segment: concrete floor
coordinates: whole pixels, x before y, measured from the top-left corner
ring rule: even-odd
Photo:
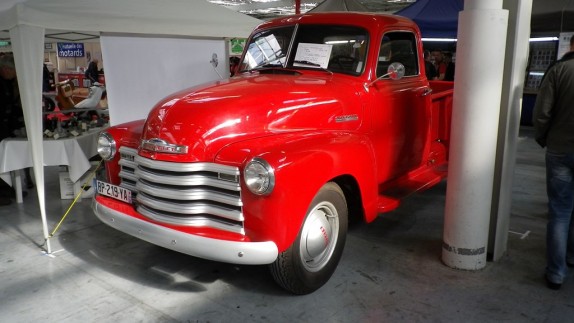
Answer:
[[[544,151],[535,145],[530,128],[521,128],[513,191],[513,204],[507,254],[498,262],[489,262],[485,269],[474,272],[451,269],[440,262],[446,182],[408,198],[398,210],[381,216],[370,225],[360,224],[350,228],[344,254],[337,270],[329,282],[315,293],[304,296],[293,296],[278,288],[265,266],[239,266],[198,259],[158,247],[123,234],[99,222],[91,212],[89,198],[74,206],[61,228],[51,240],[53,253],[49,256],[41,253],[43,238],[35,190],[31,190],[23,205],[0,206],[0,322],[338,322],[572,322],[574,315],[574,280],[567,280],[559,292],[546,289],[543,279],[546,200],[544,178]],[[59,199],[57,168],[46,167],[49,227],[51,232],[72,201]]]

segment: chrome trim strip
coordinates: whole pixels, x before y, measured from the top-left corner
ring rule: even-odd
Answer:
[[[181,203],[165,202],[143,194],[137,194],[136,200],[140,203],[147,206],[152,209],[160,210],[172,213],[180,213],[182,217],[200,214],[210,214],[235,221],[242,221],[244,220],[242,212],[237,210],[232,210],[204,203],[193,203],[187,204]]]
[[[125,159],[120,159],[118,163],[120,166],[134,169],[137,168],[137,164],[134,162],[129,161]]]
[[[122,153],[135,156],[138,154],[137,149],[131,148],[125,146],[121,146],[119,150],[120,154]]]
[[[168,189],[139,181],[136,185],[137,191],[149,194],[149,195],[168,199],[173,199],[187,201],[208,200],[241,207],[242,203],[239,196],[232,195],[219,192],[212,191],[205,189],[194,188],[192,189]]]
[[[130,190],[133,192],[131,193],[137,193],[137,189],[135,185],[130,184],[126,182],[122,182],[119,186]]]
[[[184,186],[203,185],[211,186],[234,191],[240,191],[240,184],[227,181],[209,178],[205,176],[197,175],[172,175],[158,174],[139,168],[134,172],[138,178],[154,183],[159,183],[163,184]]]
[[[139,179],[138,178],[134,173],[126,171],[122,169],[120,171],[118,176],[124,179],[127,179],[135,182]]]
[[[236,264],[257,265],[269,264],[275,261],[278,255],[278,249],[274,242],[270,241],[260,242],[240,242],[215,239],[183,233],[128,216],[107,207],[99,203],[93,198],[92,207],[96,215],[101,221],[118,230],[162,247],[197,257],[217,261]]]
[[[238,167],[209,163],[204,163],[200,162],[194,163],[179,163],[160,161],[144,158],[140,156],[136,153],[135,160],[138,165],[146,167],[168,171],[181,172],[191,172],[208,171],[218,173],[222,173],[239,176],[240,175]]]
[[[234,225],[227,222],[221,221],[203,216],[195,216],[191,217],[179,218],[169,216],[165,216],[159,213],[155,212],[144,205],[140,205],[137,209],[139,213],[147,217],[156,221],[168,224],[188,226],[191,227],[208,227],[231,232],[244,235],[245,232],[242,226],[238,224]]]

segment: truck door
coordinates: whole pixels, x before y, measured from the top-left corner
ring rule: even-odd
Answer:
[[[379,184],[399,177],[421,166],[424,161],[425,149],[427,149],[430,123],[430,89],[427,81],[419,66],[418,49],[415,34],[411,32],[401,31],[386,33],[381,40],[376,72],[376,78],[386,74],[389,64],[400,61],[405,67],[405,76],[399,80],[392,80],[387,76],[373,84],[371,91],[374,96],[372,133],[377,159],[377,169]]]

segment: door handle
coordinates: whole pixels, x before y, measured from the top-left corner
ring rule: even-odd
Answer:
[[[421,96],[426,96],[431,94],[432,92],[432,88],[427,87],[425,88],[424,89],[421,94]]]

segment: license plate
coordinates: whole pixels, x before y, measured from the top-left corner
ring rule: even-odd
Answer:
[[[131,204],[132,200],[131,195],[131,191],[127,189],[111,184],[97,180],[97,190],[98,194],[104,195]]]

